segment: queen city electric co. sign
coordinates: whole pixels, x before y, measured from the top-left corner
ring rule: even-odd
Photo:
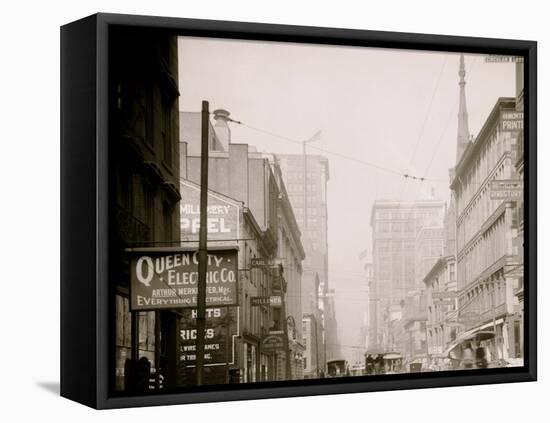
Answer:
[[[190,307],[196,307],[198,290],[198,253],[191,251],[173,251],[166,249],[145,249],[141,250],[131,250],[131,310],[151,310]],[[207,258],[206,291],[206,307],[213,307],[237,305],[237,250],[232,248],[227,250],[209,251]]]

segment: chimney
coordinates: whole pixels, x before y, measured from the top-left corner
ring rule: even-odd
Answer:
[[[214,119],[216,122],[214,126],[215,131],[217,136],[219,140],[222,145],[224,151],[228,151],[228,146],[231,142],[231,132],[228,123],[231,119],[229,118],[230,114],[227,110],[221,109],[217,109],[213,111],[214,115]]]

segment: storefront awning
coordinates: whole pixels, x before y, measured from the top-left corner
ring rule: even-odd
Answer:
[[[451,353],[451,352],[461,345],[463,343],[470,340],[474,339],[478,336],[482,335],[486,339],[491,338],[490,333],[493,337],[495,333],[488,329],[492,327],[504,323],[502,318],[498,319],[494,322],[487,323],[475,328],[469,330],[460,334],[448,347],[443,354],[447,358]]]

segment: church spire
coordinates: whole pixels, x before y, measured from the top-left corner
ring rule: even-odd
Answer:
[[[465,78],[466,72],[464,62],[464,55],[460,53],[460,61],[458,74],[460,78],[459,83],[460,90],[458,120],[457,143],[457,149],[456,162],[459,162],[469,142],[470,136],[468,124],[468,116],[466,103],[465,86],[466,85]]]

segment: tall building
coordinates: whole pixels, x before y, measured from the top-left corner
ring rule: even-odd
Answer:
[[[420,290],[424,289],[423,280],[436,261],[443,255],[445,244],[445,230],[443,224],[445,219],[444,217],[439,226],[427,226],[422,228],[418,233],[416,241],[415,276],[415,289]]]
[[[363,305],[362,314],[362,318],[360,327],[359,344],[364,352],[368,351],[370,346],[370,323],[369,316],[371,304],[371,297],[370,293],[373,288],[374,282],[374,268],[371,257],[366,258],[366,249],[360,258],[363,262],[363,267],[365,274],[365,286],[363,291],[362,289],[362,296],[365,300]]]
[[[164,373],[163,386],[177,386],[178,361],[177,352],[177,310],[149,311],[131,311],[129,298],[130,264],[124,249],[131,247],[153,247],[177,245],[180,239],[179,222],[179,152],[177,103],[179,95],[177,82],[178,64],[176,37],[115,27],[110,35],[110,81],[113,87],[109,101],[110,113],[109,172],[109,214],[111,221],[109,236],[109,282],[111,297],[111,310],[115,313],[112,344],[115,355],[112,381],[116,390],[141,390],[160,387],[160,372]],[[149,376],[155,376],[155,383],[150,383]]]
[[[291,379],[303,379],[305,364],[305,346],[303,341],[302,322],[303,314],[302,295],[303,263],[305,253],[301,239],[301,234],[283,179],[278,157],[274,155],[268,155],[279,193],[278,198],[278,259],[285,270],[286,294],[285,312],[289,345],[289,354]]]
[[[402,303],[409,293],[417,291],[420,283],[417,279],[416,263],[422,263],[425,259],[417,254],[417,240],[422,231],[426,234],[425,228],[437,228],[442,226],[445,212],[445,203],[438,200],[420,200],[411,202],[387,201],[376,201],[372,208],[371,216],[373,263],[373,277],[374,281],[369,292],[369,302],[370,306],[369,317],[369,347],[373,350],[380,349],[384,350],[396,345],[396,337],[394,329],[403,316],[402,309]],[[431,246],[429,238],[421,236],[420,239],[426,239],[426,245]],[[427,254],[433,254],[428,247]]]
[[[301,241],[301,234],[288,198],[276,157],[272,155],[263,155],[247,144],[232,142],[230,129],[228,125],[229,112],[219,109],[214,111],[215,125],[209,124],[209,191],[240,203],[243,211],[242,228],[237,236],[224,242],[239,245],[239,305],[238,310],[239,332],[235,344],[235,359],[229,369],[228,379],[244,382],[301,378],[303,366],[301,285],[304,251]],[[189,183],[200,184],[200,132],[199,115],[185,112],[180,114],[182,143],[182,160],[180,164],[182,175]],[[282,300],[278,302],[263,301],[271,297]],[[210,245],[220,245],[219,241]]]
[[[516,104],[515,98],[499,98],[474,141],[469,143],[456,166],[451,186],[456,208],[456,230],[459,320],[463,322],[465,331],[474,333],[484,329],[496,331],[493,338],[482,343],[490,360],[522,357],[521,319],[518,312],[518,298],[514,294],[520,283],[520,273],[514,272],[522,263],[517,244],[513,241],[517,236],[518,227],[517,210],[512,200],[494,198],[493,181],[517,179],[513,152],[517,146],[517,132],[506,130],[502,124],[504,113],[515,112]]]
[[[518,285],[515,291],[515,295],[518,299],[518,313],[520,317],[519,334],[520,339],[524,339],[524,269],[523,265],[524,259],[524,201],[522,197],[516,202],[518,223],[518,227],[517,236],[515,240],[515,246],[517,249],[521,266],[518,266],[517,272],[520,273],[518,280]],[[521,60],[516,63],[516,111],[521,112],[522,126],[523,128],[524,94],[524,64]],[[517,150],[515,160],[515,167],[518,178],[523,185],[524,177],[524,132],[522,130],[517,133]],[[523,344],[518,342],[517,350],[522,357],[523,355]]]
[[[327,199],[327,185],[329,178],[328,160],[324,156],[314,155],[278,155],[280,165],[290,201],[295,212],[302,236],[306,254],[302,279],[302,308],[304,315],[303,324],[308,326],[305,339],[307,356],[305,372],[305,377],[317,377],[324,369],[327,358],[337,356],[335,349],[337,345],[336,324],[334,309],[334,302],[328,298],[329,285],[328,270],[328,245],[327,232],[328,228]],[[328,326],[331,330],[327,331]]]

